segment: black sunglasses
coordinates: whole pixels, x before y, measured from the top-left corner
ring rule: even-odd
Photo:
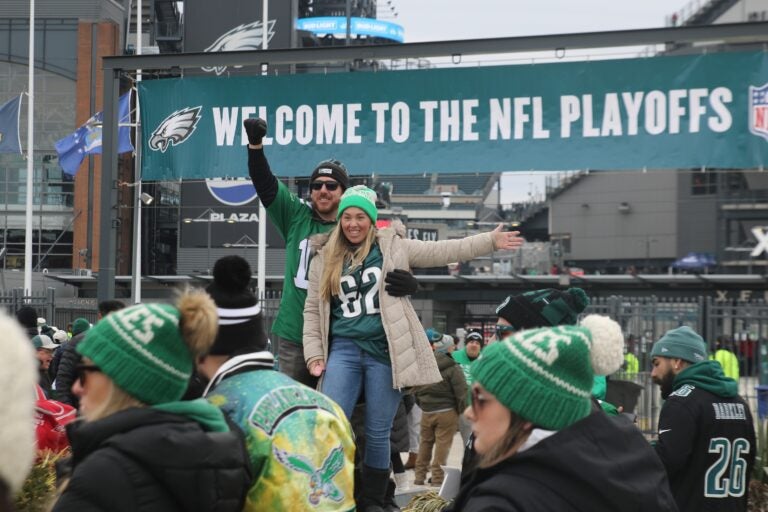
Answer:
[[[488,398],[482,393],[478,387],[471,387],[471,404],[473,415],[477,416],[479,412],[484,406],[488,402]]]
[[[339,183],[332,181],[315,181],[310,184],[310,188],[315,191],[321,190],[323,186],[329,191],[335,191],[339,187]]]
[[[100,372],[102,371],[98,366],[92,365],[80,364],[76,366],[76,372],[78,381],[81,387],[84,387],[86,383],[86,377],[89,372]]]
[[[496,324],[495,329],[496,339],[501,340],[505,336],[513,333],[517,330],[514,326],[510,325],[504,325]]]

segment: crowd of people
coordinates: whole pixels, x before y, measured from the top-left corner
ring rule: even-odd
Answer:
[[[268,127],[262,119],[246,119],[249,173],[269,216],[286,241],[286,275],[279,313],[271,329],[278,357],[274,358],[259,302],[250,289],[252,270],[244,258],[229,255],[216,262],[210,287],[180,292],[173,304],[145,303],[125,307],[119,300],[102,302],[96,323],[74,319],[71,336],[51,337],[30,321],[35,312],[23,307],[14,319],[0,313],[7,369],[0,374],[0,388],[7,393],[0,433],[0,511],[13,510],[13,498],[35,458],[35,449],[68,449],[69,457],[60,465],[56,493],[48,507],[53,511],[294,510],[379,512],[399,510],[391,497],[406,468],[414,469],[415,485],[440,486],[452,440],[458,431],[466,444],[460,489],[445,511],[564,511],[746,511],[747,489],[757,450],[752,414],[718,360],[708,360],[706,343],[688,326],[671,330],[654,344],[652,377],[666,400],[660,414],[658,442],[649,443],[622,410],[605,402],[606,378],[626,363],[624,335],[618,323],[605,316],[583,314],[590,301],[582,289],[543,289],[508,296],[497,308],[496,335],[487,340],[482,332],[468,331],[457,350],[454,338],[423,326],[409,298],[419,286],[410,269],[464,261],[499,250],[516,250],[524,243],[518,232],[493,231],[457,240],[426,242],[407,239],[401,223],[378,229],[375,191],[350,184],[345,166],[336,160],[321,162],[312,173],[309,202],[301,200],[272,174],[261,143]],[[60,406],[46,430],[41,416]],[[405,466],[399,452],[410,452]]]

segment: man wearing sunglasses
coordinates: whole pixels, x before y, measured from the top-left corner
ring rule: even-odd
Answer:
[[[317,378],[310,375],[304,359],[302,340],[304,303],[306,299],[310,258],[309,236],[330,231],[335,225],[340,198],[349,185],[349,177],[345,167],[339,160],[327,160],[319,163],[310,176],[310,204],[306,203],[288,189],[272,172],[263,150],[263,139],[267,133],[267,122],[260,118],[248,118],[243,123],[248,139],[248,163],[249,175],[270,219],[286,243],[286,262],[281,303],[277,316],[272,325],[273,339],[277,338],[279,369],[290,377],[312,388],[316,387]],[[417,288],[417,280],[409,273],[400,269],[388,273],[385,278],[387,294],[399,297],[413,294]]]

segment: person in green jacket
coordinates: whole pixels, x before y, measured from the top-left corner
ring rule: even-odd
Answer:
[[[455,351],[451,354],[453,358],[460,366],[464,374],[467,386],[471,386],[472,382],[472,378],[470,370],[472,364],[479,356],[485,344],[485,341],[482,332],[475,330],[471,330],[466,334],[464,342],[465,348]],[[459,418],[459,429],[462,439],[463,444],[466,444],[471,434],[471,422],[461,414]]]

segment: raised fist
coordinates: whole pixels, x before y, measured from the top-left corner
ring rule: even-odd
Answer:
[[[249,118],[242,121],[247,134],[248,140],[250,145],[261,145],[263,137],[267,134],[267,124],[265,120],[260,118]]]

